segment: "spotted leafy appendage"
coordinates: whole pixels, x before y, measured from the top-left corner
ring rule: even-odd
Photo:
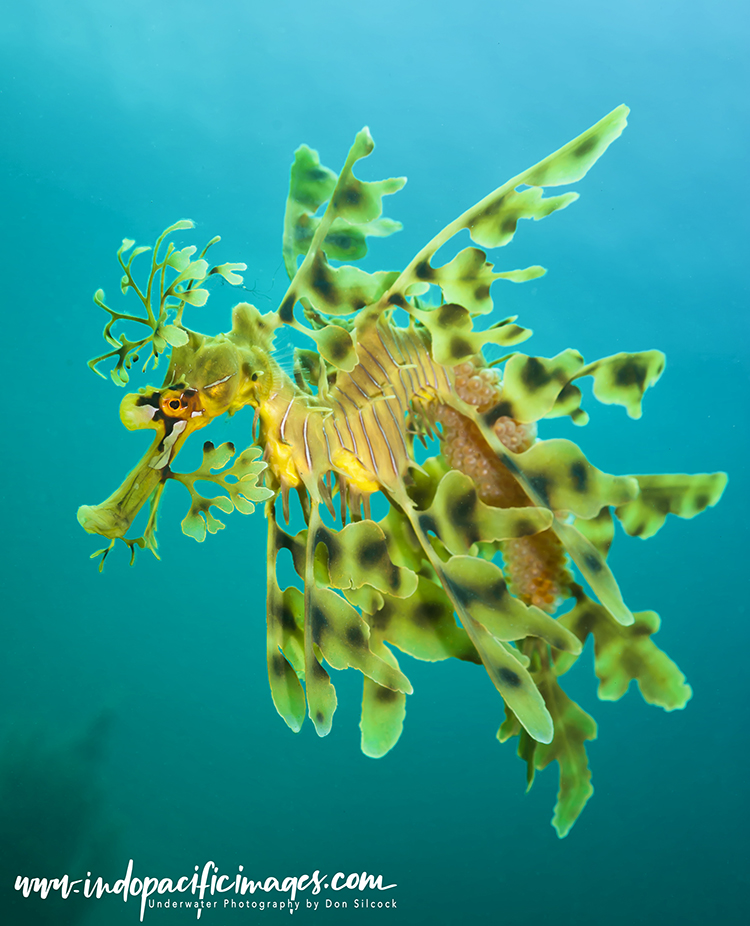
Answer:
[[[686,684],[685,677],[676,664],[651,641],[651,636],[658,631],[660,624],[659,616],[650,611],[636,613],[634,623],[628,627],[623,627],[613,621],[605,609],[587,597],[580,587],[574,587],[577,603],[569,613],[560,618],[560,622],[570,630],[584,643],[589,634],[593,634],[595,643],[595,672],[600,681],[598,695],[603,700],[617,700],[625,694],[631,681],[635,680],[642,695],[647,702],[661,707],[668,711],[684,708],[692,694],[690,686]],[[556,673],[561,674],[569,669],[572,661],[567,654],[555,654]]]
[[[518,755],[527,765],[527,784],[530,789],[535,779],[535,772],[545,769],[551,762],[557,761],[559,770],[559,788],[552,823],[561,839],[567,835],[593,792],[585,742],[597,738],[597,726],[592,717],[567,696],[559,684],[548,655],[533,641],[529,648],[532,654],[531,672],[554,724],[554,736],[549,743],[536,742],[521,726],[515,713],[506,705],[506,718],[496,736],[502,744],[516,735],[519,739]]]
[[[575,201],[579,194],[572,192],[545,198],[543,188],[573,183],[581,179],[615,139],[621,134],[627,123],[628,107],[621,105],[581,135],[533,167],[514,177],[457,218],[432,239],[413,259],[380,301],[382,308],[395,304],[409,308],[406,298],[423,282],[440,282],[441,275],[450,288],[458,280],[460,296],[469,292],[470,280],[466,280],[466,266],[475,268],[476,287],[468,308],[479,315],[491,311],[492,303],[486,290],[491,282],[483,251],[464,256],[454,267],[433,268],[430,263],[437,250],[458,233],[467,228],[472,239],[483,248],[503,247],[513,239],[519,219],[526,218],[541,219]],[[508,278],[517,280],[530,279],[541,274],[544,268],[534,266],[522,271],[511,271]]]
[[[663,525],[669,513],[681,518],[690,519],[719,501],[727,484],[727,475],[722,472],[710,474],[688,474],[635,476],[640,492],[634,499],[616,508],[615,513],[628,534],[646,539],[654,535]]]
[[[339,177],[320,165],[317,153],[304,146],[297,151],[293,167],[286,215],[283,250],[285,263],[291,281],[279,311],[279,320],[296,328],[315,340],[320,354],[336,368],[352,371],[357,361],[353,339],[343,326],[334,325],[306,328],[294,316],[294,305],[300,301],[305,310],[336,316],[351,313],[377,301],[396,279],[397,272],[368,273],[353,266],[331,267],[329,259],[357,260],[367,253],[366,237],[388,235],[402,228],[400,224],[382,216],[382,197],[396,192],[403,187],[406,178],[392,178],[380,181],[362,181],[353,174],[353,164],[371,153],[375,146],[366,127],[357,136]],[[328,200],[328,204],[321,218],[313,215]],[[297,257],[304,255],[303,263],[297,268]]]
[[[555,733],[552,743],[535,745],[534,763],[536,770],[541,770],[555,760],[559,767],[559,788],[552,823],[561,839],[567,835],[593,792],[585,742],[596,738],[597,726],[592,717],[566,695],[552,674],[548,672],[539,679],[538,684],[554,723]]]

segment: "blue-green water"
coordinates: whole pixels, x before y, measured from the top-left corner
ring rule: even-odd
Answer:
[[[0,755],[0,920],[4,923],[136,923],[138,899],[32,904],[12,892],[14,875],[122,877],[132,857],[136,876],[180,877],[211,860],[232,877],[242,864],[251,877],[366,871],[396,883],[397,910],[337,910],[297,911],[292,922],[420,924],[557,922],[561,926],[745,923],[747,883],[746,596],[747,185],[747,9],[736,2],[466,2],[278,3],[28,0],[3,16],[0,63],[3,140],[3,667],[0,679],[5,737]],[[338,673],[339,706],[331,735],[319,740],[309,723],[295,737],[275,713],[266,681],[262,515],[230,516],[227,529],[199,546],[178,531],[186,505],[177,486],[169,493],[159,530],[162,560],[143,553],[132,570],[119,549],[101,576],[87,557],[99,544],[76,523],[75,510],[108,496],[145,449],[146,437],[124,431],[116,414],[121,392],[86,369],[86,360],[101,352],[103,316],[90,299],[99,285],[114,296],[120,278],[113,254],[123,236],[148,244],[165,225],[187,215],[198,224],[187,244],[222,234],[221,260],[244,260],[257,307],[273,309],[284,290],[280,232],[292,151],[305,141],[337,170],[357,129],[368,123],[379,148],[359,172],[369,179],[406,174],[410,184],[387,204],[405,231],[372,245],[369,267],[400,267],[441,227],[490,190],[572,138],[623,101],[631,107],[630,126],[579,185],[582,200],[540,224],[523,223],[510,248],[490,256],[505,269],[541,263],[551,271],[541,281],[497,290],[497,311],[536,329],[528,349],[545,356],[575,346],[589,359],[623,350],[663,349],[668,371],[646,400],[643,420],[588,401],[593,420],[582,432],[557,422],[543,433],[572,435],[595,464],[609,473],[729,471],[731,483],[720,505],[691,522],[673,519],[647,543],[618,534],[611,560],[630,608],[656,610],[664,620],[657,641],[683,668],[696,694],[685,711],[669,714],[645,704],[634,687],[619,703],[598,702],[589,651],[576,668],[567,689],[599,721],[599,739],[589,746],[596,793],[568,838],[559,842],[549,824],[558,782],[550,767],[525,796],[524,764],[495,740],[502,704],[485,676],[471,665],[401,661],[415,686],[402,739],[384,760],[366,759],[359,750],[360,676]],[[225,286],[189,322],[204,331],[225,330],[237,294]],[[218,909],[200,917],[216,926],[283,920],[289,912]],[[194,922],[195,912],[149,910],[146,922]],[[239,435],[240,420],[212,426],[214,443]]]

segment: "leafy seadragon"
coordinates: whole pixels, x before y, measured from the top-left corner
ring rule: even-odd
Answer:
[[[171,347],[169,366],[162,387],[147,387],[122,399],[120,414],[126,428],[155,430],[153,444],[119,489],[99,506],[82,506],[77,514],[83,529],[110,539],[101,562],[117,540],[156,552],[156,516],[166,482],[182,482],[192,499],[181,529],[199,541],[224,526],[212,511],[250,513],[263,501],[268,524],[267,661],[273,704],[293,731],[301,729],[306,710],[321,737],[330,730],[337,697],[326,667],[363,672],[362,751],[382,757],[400,737],[410,687],[392,648],[429,662],[453,657],[483,665],[506,705],[499,741],[516,736],[531,784],[535,771],[557,760],[561,783],[553,824],[564,837],[592,793],[584,741],[596,737],[596,723],[563,692],[560,681],[593,633],[600,699],[619,699],[634,678],[646,700],[669,710],[683,708],[692,693],[678,667],[650,640],[660,621],[655,612],[630,613],[606,560],[617,517],[628,534],[648,538],[657,532],[669,513],[688,519],[717,502],[727,481],[724,474],[611,476],[595,468],[571,440],[537,440],[537,421],[563,416],[586,425],[577,379],[592,377],[594,397],[640,418],[643,393],[662,375],[665,357],[658,350],[617,354],[589,363],[573,348],[546,359],[515,350],[532,333],[508,317],[477,330],[476,322],[493,311],[491,285],[499,279],[521,282],[543,275],[543,267],[496,272],[482,249],[508,245],[521,218],[541,219],[575,201],[576,192],[545,197],[543,189],[579,181],[626,126],[627,107],[619,107],[579,137],[498,188],[443,229],[400,271],[367,273],[349,263],[367,254],[367,237],[389,235],[402,226],[382,215],[382,197],[400,190],[404,177],[368,183],[354,176],[353,167],[375,147],[367,128],[358,134],[339,175],[320,164],[317,153],[304,145],[296,151],[284,223],[283,258],[291,282],[277,311],[264,314],[243,301],[233,309],[231,331],[209,337],[183,325],[183,309],[205,305],[212,274],[236,285],[245,264],[211,265],[194,247],[178,249],[167,238],[193,223],[181,220],[159,236],[144,287],[133,277],[133,259],[147,250],[126,239],[118,252],[124,293],[133,290],[145,314],[123,314],[106,305],[100,289],[94,301],[110,315],[103,334],[111,350],[89,365],[113,361],[113,381],[122,386],[139,354],[154,362]],[[248,447],[233,461],[235,446],[205,443],[201,468],[187,475],[171,468],[182,445],[192,433],[247,406],[254,410],[245,430]],[[289,326],[313,340],[316,350],[296,350],[293,379],[274,358],[273,338],[280,326]],[[438,249],[465,228],[475,243],[439,267],[432,262]],[[275,566],[280,550],[289,550],[302,587],[279,587]],[[290,491],[297,493],[306,527],[294,535],[280,526],[278,513],[288,526]],[[414,442],[438,437],[441,454],[418,463]],[[390,505],[379,522],[370,518],[370,496],[378,491]],[[145,502],[151,508],[142,537],[126,536]],[[143,338],[132,340],[112,330],[120,321],[139,326]],[[489,364],[482,353],[489,344],[511,349],[503,359]],[[195,483],[217,483],[219,495],[204,497]],[[554,613],[571,598],[574,607],[555,619]],[[574,579],[571,560],[589,588]]]

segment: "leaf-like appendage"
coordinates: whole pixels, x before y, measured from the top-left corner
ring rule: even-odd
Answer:
[[[401,734],[406,711],[405,707],[406,695],[402,692],[381,686],[364,675],[362,709],[360,725],[361,733],[361,747],[364,754],[372,758],[379,758],[386,754],[397,742]],[[370,636],[370,647],[377,656],[397,670],[399,669],[398,662],[387,646]]]
[[[430,262],[436,252],[458,232],[468,228],[472,240],[483,247],[499,247],[508,244],[515,234],[518,221],[523,218],[540,219],[570,204],[579,196],[572,192],[545,198],[542,187],[572,183],[582,178],[611,143],[621,134],[627,123],[628,108],[622,104],[585,132],[542,161],[506,182],[452,222],[430,241],[414,258],[379,304],[383,310],[394,303],[409,308],[406,298],[414,284],[426,279],[420,272],[431,271]],[[487,283],[486,268],[477,264],[477,284],[482,286],[480,305],[487,306],[483,290]],[[510,279],[523,280],[524,271],[511,271]],[[464,292],[468,292],[469,280],[464,280]]]
[[[419,519],[426,531],[433,531],[451,554],[468,554],[473,544],[482,541],[496,541],[527,536],[549,528],[553,520],[552,512],[546,509],[534,507],[514,508],[499,508],[487,505],[480,500],[474,483],[470,477],[453,469],[441,478],[431,505],[426,511],[419,513]]]
[[[323,219],[313,214],[337,191],[326,216],[325,234],[319,250],[335,260],[359,260],[367,254],[366,238],[387,236],[401,229],[401,224],[381,216],[383,195],[394,192],[404,184],[401,179],[370,183],[357,180],[351,172],[351,162],[372,152],[373,144],[358,134],[338,186],[339,177],[332,171],[320,164],[318,153],[304,145],[297,149],[291,171],[289,194],[286,207],[283,246],[284,262],[291,280],[297,271],[297,258],[307,254]]]
[[[644,699],[669,711],[684,708],[692,693],[683,674],[672,660],[654,644],[650,637],[659,630],[659,616],[650,611],[635,613],[633,625],[624,627],[614,622],[605,609],[587,597],[580,588],[576,588],[577,605],[559,620],[584,643],[589,633],[593,633],[595,640],[595,672],[600,681],[598,696],[603,700],[619,700],[624,694],[634,678]],[[566,670],[569,662],[562,659],[562,664],[557,666],[558,672]]]
[[[709,474],[666,474],[635,476],[641,492],[631,501],[616,508],[615,513],[628,534],[646,539],[657,533],[664,523],[668,514],[673,514],[681,518],[690,519],[718,502],[722,495],[728,478],[724,472]]]
[[[302,593],[294,587],[287,588],[282,592],[277,584],[274,565],[270,564],[267,589],[267,658],[269,681],[273,701],[280,715],[294,732],[298,732],[303,725],[305,713],[305,695],[300,680],[304,675],[304,605]]]
[[[473,318],[467,308],[453,303],[448,303],[432,309],[422,309],[414,307],[404,306],[431,333],[431,354],[437,362],[447,366],[454,366],[473,357],[487,345],[513,346],[529,338],[533,332],[512,323],[502,323],[482,331],[473,331]]]
[[[614,524],[611,509],[605,505],[595,518],[586,519],[578,518],[574,520],[573,525],[594,547],[602,557],[606,559],[614,537]]]
[[[197,470],[189,474],[172,472],[169,477],[183,484],[191,494],[191,508],[181,524],[183,532],[202,543],[207,533],[215,533],[226,526],[209,511],[212,506],[228,514],[236,509],[244,514],[253,513],[256,503],[272,497],[273,491],[256,483],[267,464],[259,459],[261,452],[260,448],[252,446],[244,451],[230,468],[218,473],[212,471],[222,469],[235,454],[234,444],[224,443],[217,448],[210,442],[205,442],[203,452],[203,462]],[[195,488],[195,482],[212,482],[225,490],[226,495],[206,497]],[[227,477],[233,477],[233,481],[227,481]]]
[[[583,358],[578,351],[567,349],[551,359],[520,354],[516,354],[509,359],[504,367],[502,400],[507,406],[504,413],[522,422],[531,422],[540,420],[552,410],[562,391],[583,365]]]
[[[383,196],[395,192],[403,186],[404,177],[372,182],[358,180],[351,171],[355,162],[373,152],[374,144],[366,128],[356,137],[339,177],[320,165],[317,153],[306,147],[298,150],[292,170],[292,179],[285,221],[284,244],[284,260],[291,282],[278,311],[278,319],[316,340],[320,352],[333,367],[351,372],[357,361],[352,338],[346,344],[338,331],[334,340],[302,325],[294,316],[294,306],[300,300],[306,312],[317,311],[331,315],[349,314],[377,301],[399,274],[382,272],[370,274],[350,266],[331,268],[326,257],[357,259],[366,253],[366,236],[385,235],[400,229],[400,224],[381,218]],[[320,207],[329,194],[330,199],[322,217],[314,217],[311,212]],[[305,257],[298,269],[297,259],[302,253]]]
[[[342,315],[356,311],[377,301],[393,282],[397,276],[397,272],[379,271],[375,273],[367,273],[359,268],[347,265],[337,268],[330,267],[324,253],[320,252],[313,260],[307,284],[299,289],[300,294],[308,297],[317,310],[332,315]]]
[[[536,769],[543,770],[551,761],[558,761],[560,784],[552,824],[560,838],[565,838],[593,792],[585,742],[597,738],[597,725],[593,718],[568,697],[551,673],[547,672],[539,677],[538,685],[554,723],[554,736],[550,744],[537,744],[534,751],[534,764]]]
[[[312,638],[329,664],[335,669],[355,668],[380,685],[409,694],[413,689],[407,678],[397,669],[386,663],[372,652],[369,646],[369,628],[366,622],[345,599],[330,589],[314,588],[305,590],[311,596],[312,610]]]
[[[637,419],[641,417],[641,402],[646,389],[655,384],[661,376],[665,366],[665,355],[660,351],[653,350],[636,353],[620,353],[597,361],[580,370],[574,378],[590,375],[594,378],[593,392],[596,398],[604,404],[617,404],[625,407],[630,418]]]
[[[104,292],[100,288],[94,295],[94,302],[110,316],[103,333],[106,343],[115,349],[89,361],[90,368],[99,374],[98,365],[109,359],[117,359],[109,374],[116,384],[122,386],[129,381],[128,370],[145,350],[144,371],[151,360],[156,369],[159,357],[169,346],[178,347],[187,344],[188,334],[181,324],[184,305],[203,306],[208,299],[209,291],[196,286],[209,275],[217,273],[233,284],[242,282],[242,277],[230,271],[247,268],[245,264],[226,264],[209,270],[203,255],[219,238],[212,239],[205,247],[199,259],[191,260],[197,248],[191,245],[177,251],[172,242],[167,242],[165,255],[160,258],[159,252],[166,238],[175,231],[193,228],[195,224],[189,220],[180,220],[161,233],[154,246],[150,269],[144,284],[139,286],[132,273],[132,265],[135,258],[152,248],[139,246],[131,252],[126,263],[124,256],[133,246],[134,240],[126,238],[116,254],[124,273],[121,282],[121,292],[126,295],[131,289],[140,300],[143,314],[122,313],[110,308],[104,301]],[[112,330],[118,322],[144,325],[150,332],[137,340],[131,340],[123,333],[116,336]]]
[[[631,477],[612,476],[599,470],[590,463],[577,445],[565,438],[537,441],[529,450],[513,458],[525,478],[546,506],[554,511],[569,511],[581,518],[594,518],[605,505],[623,505],[637,496],[638,488],[636,481]]]
[[[375,608],[365,616],[372,632],[414,658],[427,661],[439,661],[452,657],[477,663],[481,660],[465,631],[455,623],[453,606],[441,588],[430,580],[419,576],[417,590],[408,598],[402,599],[386,594],[381,595],[379,608]]]
[[[414,592],[417,586],[417,576],[411,570],[394,565],[390,557],[385,535],[379,525],[369,519],[347,525],[337,532],[322,526],[318,528],[315,540],[316,544],[324,544],[327,552],[326,571],[330,586],[341,589],[360,588],[364,585],[369,585],[380,591],[402,599],[408,599]]]
[[[494,563],[470,556],[453,556],[444,565],[445,572],[451,591],[473,619],[482,624],[497,641],[512,642],[531,636],[545,640],[552,647],[577,654],[581,651],[580,642],[569,630],[537,607],[526,605],[510,593],[500,568]]]

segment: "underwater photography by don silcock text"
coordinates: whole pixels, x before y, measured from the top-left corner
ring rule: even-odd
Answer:
[[[118,6],[75,0],[67,17],[48,0],[33,0],[4,37],[8,139],[8,333],[7,396],[25,395],[24,414],[9,415],[6,483],[7,703],[0,732],[0,923],[33,924],[332,922],[516,924],[550,914],[562,926],[744,922],[742,683],[730,660],[741,651],[746,534],[739,527],[747,433],[740,383],[747,380],[741,218],[698,174],[726,176],[739,162],[741,119],[709,161],[708,127],[726,123],[740,44],[722,17],[686,22],[662,46],[648,38],[678,10],[632,3],[622,12],[575,0],[568,20],[548,1],[528,7],[557,27],[538,36],[540,66],[486,33],[522,35],[526,16],[520,5],[469,0],[464,10],[379,2],[368,12],[331,0],[317,9],[286,0],[275,10],[220,0],[212,15],[197,3]],[[450,50],[468,63],[466,73],[444,74]],[[688,48],[704,48],[701,76],[691,72]],[[702,81],[689,122],[682,95]],[[619,34],[606,66],[599,42]],[[19,103],[40,99],[36,124]],[[398,40],[374,68],[387,34]],[[479,99],[477,79],[498,88]]]

